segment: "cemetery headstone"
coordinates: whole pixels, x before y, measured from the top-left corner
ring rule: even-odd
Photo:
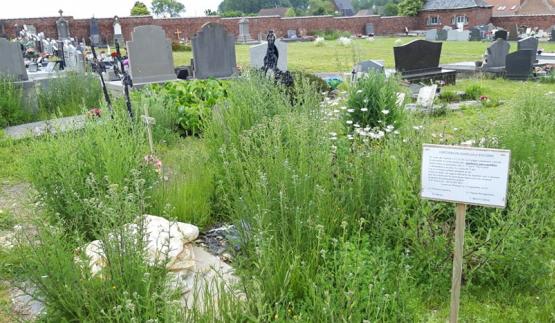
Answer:
[[[394,47],[395,66],[397,71],[404,73],[424,72],[429,71],[439,70],[439,64],[442,48],[442,43],[425,41],[426,40],[415,40],[405,45]]]
[[[5,22],[1,20],[0,21],[0,38],[7,38],[7,35],[5,29]]]
[[[440,41],[447,41],[448,37],[448,30],[442,29],[437,32],[437,40]]]
[[[530,50],[533,52],[532,57],[532,64],[536,63],[536,58],[539,44],[539,40],[537,38],[533,37],[528,37],[518,41],[517,46],[517,50]]]
[[[131,36],[132,40],[127,42],[127,47],[129,59],[129,71],[134,83],[136,84],[168,81],[177,79],[174,69],[171,43],[166,37],[164,30],[159,26],[149,25],[141,26],[135,27]]]
[[[84,58],[82,52],[77,49],[76,47],[71,44],[64,47],[64,52],[66,65],[66,69],[69,70],[81,73],[85,72]]]
[[[11,42],[4,38],[0,38],[0,74],[4,74],[14,78],[20,81],[24,81],[28,80],[28,77],[19,43]]]
[[[490,71],[501,70],[505,67],[506,63],[506,57],[508,54],[510,49],[510,45],[507,41],[502,38],[499,38],[493,42],[493,44],[488,47],[486,57],[486,61],[483,65],[483,69],[486,71]]]
[[[250,53],[250,63],[251,67],[259,69],[264,66],[264,58],[267,52],[268,47],[268,43],[264,41],[264,43],[250,47],[249,51]],[[281,71],[288,71],[288,47],[287,43],[279,40],[276,40],[275,44],[278,50],[279,54],[277,66]]]
[[[469,40],[472,41],[481,41],[482,39],[482,32],[479,28],[475,27],[470,29],[470,36]]]
[[[24,25],[23,28],[25,31],[27,35],[31,36],[35,36],[37,35],[37,31],[35,26],[33,25]]]
[[[511,41],[517,41],[519,38],[519,29],[517,25],[513,25],[510,29],[508,33],[508,40]]]
[[[550,40],[551,42],[555,42],[555,26],[554,26],[551,32],[551,36]]]
[[[69,25],[68,21],[63,17],[63,12],[60,8],[59,12],[60,16],[56,23],[58,35],[58,39],[61,40],[65,40],[70,38]]]
[[[117,42],[122,45],[124,41],[121,24],[117,15],[116,17],[115,15],[113,24],[114,34],[114,43]]]
[[[375,35],[375,31],[374,24],[370,23],[367,23],[365,29],[365,34],[368,36],[373,36]]]
[[[199,79],[230,77],[235,73],[236,69],[235,39],[234,35],[226,31],[224,25],[213,23],[207,23],[201,29],[192,39],[194,62],[194,67],[195,77]]]
[[[437,92],[437,84],[432,84],[434,85],[422,87],[419,92],[418,94],[417,101],[417,106],[426,109],[432,108]]]
[[[505,30],[497,30],[494,34],[494,41],[500,38],[506,41],[508,40],[508,32]]]
[[[426,31],[426,40],[429,41],[434,41],[438,40],[438,31],[435,29],[431,29]]]
[[[295,30],[288,30],[287,33],[287,38],[292,39],[296,39],[297,37],[297,31]]]
[[[243,43],[247,43],[253,41],[252,36],[251,38],[249,27],[249,20],[243,17],[239,22],[239,31],[238,42]]]
[[[101,45],[101,41],[100,28],[99,28],[97,19],[93,17],[90,21],[90,40],[92,45],[96,47],[100,46]]]
[[[525,80],[529,78],[532,72],[532,68],[533,64],[531,60],[531,56],[535,58],[535,52],[532,50],[526,49],[528,50],[519,50],[515,52],[511,53],[506,56],[506,78],[513,80]]]
[[[467,30],[448,30],[447,33],[447,40],[450,41],[468,41],[470,36],[470,32]]]
[[[380,73],[384,73],[385,69],[384,68],[384,62],[382,61],[370,60],[366,61],[363,61],[358,63],[355,67],[355,72],[358,73],[368,73],[372,71],[375,72]]]

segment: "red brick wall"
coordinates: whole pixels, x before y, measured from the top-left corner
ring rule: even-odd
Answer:
[[[555,15],[532,15],[530,16],[521,16],[499,17],[492,17],[491,21],[495,25],[503,28],[507,30],[512,30],[515,25],[533,27],[538,27],[546,31],[555,25]]]
[[[400,33],[404,32],[405,26],[411,30],[423,30],[433,28],[440,28],[446,25],[451,25],[452,16],[465,15],[469,17],[469,23],[467,27],[490,23],[508,29],[516,24],[542,28],[546,30],[555,24],[555,15],[529,16],[492,17],[492,8],[476,8],[472,9],[426,12],[422,12],[416,17],[381,17],[377,16],[347,17],[338,17],[328,16],[281,18],[277,16],[265,17],[249,17],[251,37],[256,40],[259,34],[273,29],[279,37],[287,35],[287,30],[294,29],[304,35],[309,35],[319,30],[332,29],[348,31],[354,34],[363,34],[367,23],[373,23],[376,34],[381,35]],[[237,35],[239,31],[238,24],[240,18],[229,18],[209,17],[154,19],[149,15],[139,17],[121,17],[120,21],[125,39],[129,40],[134,27],[142,25],[159,25],[165,30],[168,37],[175,41],[177,37],[176,31],[179,29],[182,38],[191,38],[206,22],[215,22],[223,24],[227,30]],[[39,32],[44,32],[47,38],[57,38],[56,21],[58,17],[40,18],[4,19],[6,33],[13,38],[15,34],[15,25],[31,24],[35,26]],[[90,19],[75,19],[71,17],[64,17],[68,20],[71,36],[80,39],[89,39]],[[113,18],[97,18],[103,40],[111,42],[113,38]],[[429,15],[440,15],[442,25],[427,26],[426,22]]]

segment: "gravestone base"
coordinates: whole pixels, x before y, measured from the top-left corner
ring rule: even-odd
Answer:
[[[448,70],[442,69],[437,71],[431,72],[427,72],[406,74],[402,75],[402,79],[407,81],[411,83],[435,83],[439,81],[443,82],[446,85],[455,85],[456,83],[457,72],[454,70]]]

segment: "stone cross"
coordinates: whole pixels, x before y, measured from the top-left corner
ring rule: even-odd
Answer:
[[[178,40],[181,40],[181,35],[182,33],[178,28],[175,33],[177,36]]]
[[[63,11],[61,8],[58,12],[60,15],[60,17],[63,17]]]

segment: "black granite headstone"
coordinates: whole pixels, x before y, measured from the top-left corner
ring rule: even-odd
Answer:
[[[513,80],[525,80],[529,78],[531,74],[532,70],[532,57],[536,54],[531,50],[519,50],[506,56],[506,78]]]
[[[100,45],[101,45],[101,41],[100,30],[97,19],[93,17],[90,21],[90,36],[91,44],[96,47]]]
[[[499,38],[503,39],[507,41],[508,39],[508,32],[505,30],[497,30],[494,35],[494,41],[498,39]]]
[[[395,66],[397,71],[406,74],[423,73],[436,71],[440,71],[439,64],[442,48],[442,43],[438,42],[432,42],[424,40],[415,40],[405,45],[394,47]]]
[[[555,27],[551,32],[551,38],[550,40],[551,42],[555,42]]]

